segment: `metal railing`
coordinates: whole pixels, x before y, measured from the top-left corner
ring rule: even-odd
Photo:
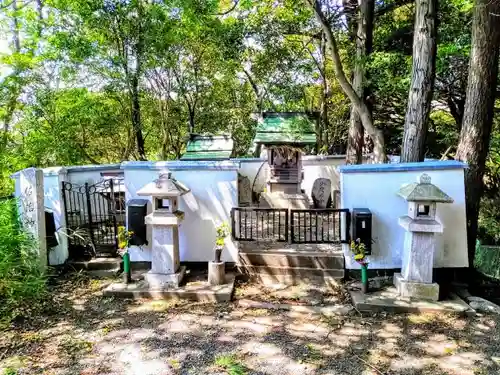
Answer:
[[[302,243],[349,243],[349,235],[350,213],[348,209],[302,209],[300,210],[290,210],[291,220],[291,242],[299,244]]]
[[[238,241],[261,241],[290,242],[295,244],[314,243],[328,243],[332,244],[349,243],[350,239],[350,211],[346,209],[297,209],[293,210],[270,208],[236,207],[231,210],[232,238]]]
[[[261,208],[243,207],[232,208],[231,214],[232,230],[232,235],[235,240],[242,241],[265,241],[288,242],[289,224],[288,209]]]
[[[83,247],[92,246],[95,255],[115,255],[118,245],[117,234],[119,225],[125,225],[125,196],[124,181],[120,179],[106,179],[94,184],[79,185],[68,182],[62,182],[62,190],[67,230],[68,234],[70,251],[74,257],[80,257]]]

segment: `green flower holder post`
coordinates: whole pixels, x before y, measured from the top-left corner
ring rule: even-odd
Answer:
[[[368,289],[368,285],[369,287],[367,270],[368,268],[368,264],[361,264],[361,275],[362,289],[361,289],[363,294],[367,293],[369,288]]]
[[[131,279],[130,256],[128,250],[130,241],[135,233],[128,230],[123,226],[118,227],[118,232],[117,237],[118,241],[119,253],[122,254],[123,265],[124,269],[123,276],[123,283],[128,284],[132,281]]]
[[[362,243],[360,239],[355,239],[357,240],[351,242],[350,247],[352,252],[354,256],[354,260],[360,264],[361,270],[362,293],[364,294],[368,292],[369,287],[368,276],[367,271],[369,262],[368,261],[366,251],[366,247],[364,243]]]
[[[130,260],[130,256],[127,250],[123,255],[123,262],[124,268],[123,277],[123,281],[126,285],[127,284],[131,282],[131,277]]]

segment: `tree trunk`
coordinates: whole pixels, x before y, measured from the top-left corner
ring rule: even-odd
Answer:
[[[142,131],[140,98],[139,91],[139,81],[142,70],[142,55],[144,46],[142,24],[142,9],[141,2],[137,2],[137,41],[135,54],[136,60],[136,66],[135,71],[132,77],[131,87],[132,95],[132,123],[134,128],[137,145],[138,156],[140,160],[146,160],[145,143]]]
[[[450,113],[454,119],[455,120],[457,132],[460,132],[462,124],[464,112],[464,108],[465,100],[461,98],[455,98],[450,95],[448,95],[447,100],[447,104],[450,110]]]
[[[192,106],[188,100],[187,102],[189,118],[189,134],[194,134],[195,130],[195,109],[193,104]]]
[[[408,99],[407,111],[406,113],[401,158],[401,162],[416,162],[424,160],[425,152],[425,143],[428,127],[428,122],[433,92],[435,76],[437,20],[437,0],[416,0],[413,46],[413,53],[412,76]]]
[[[376,128],[373,124],[371,113],[363,98],[357,95],[352,86],[347,79],[342,64],[337,44],[331,28],[321,8],[321,3],[317,0],[307,0],[312,9],[326,36],[327,41],[332,57],[336,77],[340,86],[360,116],[364,129],[373,141],[374,145],[373,160],[376,163],[384,163],[386,159],[384,139],[382,131]]]
[[[321,101],[320,114],[322,125],[321,129],[322,131],[319,138],[320,140],[319,147],[320,151],[326,144],[327,149],[328,147],[329,138],[328,135],[329,126],[328,111],[328,103],[330,96],[330,89],[328,80],[326,74],[327,65],[326,52],[326,39],[323,32],[320,43],[321,63],[322,65],[320,70],[322,78],[322,96]]]
[[[374,0],[360,0],[359,7],[357,24],[356,51],[356,55],[353,73],[353,81],[352,86],[357,95],[366,99],[369,93],[366,87],[366,64],[367,56],[371,53],[373,41],[373,26]],[[354,108],[351,108],[350,121],[348,135],[346,158],[346,164],[361,164],[363,151],[364,137],[364,131],[359,114]]]
[[[465,105],[461,133],[456,155],[456,159],[467,162],[469,166],[465,173],[465,182],[469,267],[473,267],[475,252],[475,243],[477,235],[478,223],[479,205],[483,190],[483,178],[492,127],[497,79],[500,42],[500,0],[476,0],[473,17],[472,34],[472,47],[470,56],[468,80]]]
[[[132,78],[131,86],[132,90],[131,94],[132,98],[132,124],[134,129],[137,146],[138,155],[140,160],[146,160],[145,148],[143,134],[142,135],[141,114],[140,101],[138,85],[138,78],[136,73]]]
[[[18,98],[21,93],[21,85],[15,78],[13,81],[13,86],[9,88],[8,93],[9,97],[5,106],[4,105],[5,111],[1,119],[3,123],[2,129],[3,127],[0,149],[3,152],[7,146],[10,132],[10,128],[14,113],[17,107],[17,102]],[[12,51],[18,54],[22,51],[21,50],[18,15],[17,13],[18,9],[17,0],[13,0],[11,4],[12,18],[10,28],[12,40]],[[18,65],[15,65],[12,75],[14,77],[20,77],[21,71]]]
[[[19,24],[18,15],[17,13],[18,9],[17,0],[12,0],[11,6],[12,14],[11,26],[12,38],[13,49],[18,53],[19,53],[21,49],[20,40]]]

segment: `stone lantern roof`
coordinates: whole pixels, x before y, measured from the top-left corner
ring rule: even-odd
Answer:
[[[397,194],[402,197],[406,200],[410,202],[430,202],[449,203],[453,203],[453,199],[444,192],[438,187],[431,183],[431,177],[425,173],[420,176],[419,181],[414,183],[408,184],[404,186],[399,190]]]
[[[164,197],[177,197],[187,193],[191,190],[178,181],[171,177],[171,173],[161,174],[158,179],[149,183],[136,192],[141,196]]]

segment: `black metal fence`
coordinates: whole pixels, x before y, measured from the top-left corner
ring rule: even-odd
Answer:
[[[328,243],[337,244],[349,242],[350,224],[350,213],[348,209],[306,209],[296,210],[265,208],[239,207],[232,209],[231,217],[232,225],[232,235],[235,240],[242,241],[264,241],[289,242],[297,244],[306,243]]]
[[[291,243],[345,243],[349,242],[349,233],[350,213],[348,209],[305,209],[301,210],[290,210],[291,220]]]
[[[66,233],[68,237],[70,254],[73,258],[84,257],[90,255],[102,256],[107,255],[115,255],[118,247],[117,236],[119,226],[125,225],[125,192],[123,180],[119,179],[107,179],[95,184],[78,185],[67,182],[62,182],[63,197],[66,222]]]
[[[231,213],[232,221],[232,235],[235,240],[244,241],[265,241],[288,242],[289,224],[288,209],[256,208],[237,207],[232,209]]]

